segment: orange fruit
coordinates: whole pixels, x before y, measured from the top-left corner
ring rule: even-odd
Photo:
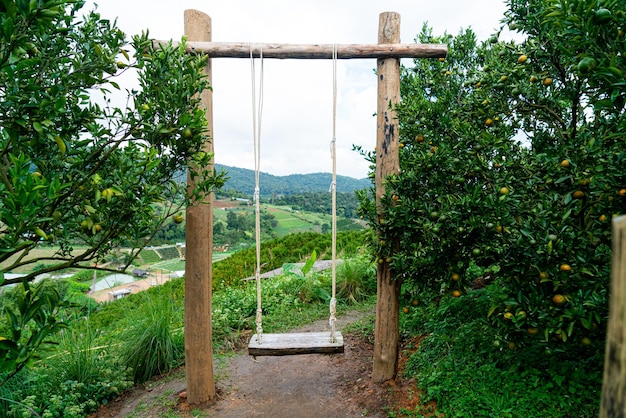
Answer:
[[[565,159],[563,160],[562,160],[560,164],[562,168],[563,167],[566,168],[570,166],[570,164],[569,160]]]
[[[415,139],[418,143],[420,143],[424,141],[424,136],[420,134],[418,134]]]
[[[405,314],[409,312],[409,308],[407,307],[403,307],[403,313],[405,313]]]
[[[582,199],[585,195],[583,191],[579,190],[576,190],[572,195],[573,198],[578,199]]]
[[[459,274],[455,273],[454,272],[451,276],[452,280],[454,281],[458,281],[460,278]]]
[[[504,315],[504,319],[505,319],[509,320],[513,318],[513,314],[510,312],[506,312]]]
[[[419,301],[415,299],[415,300],[412,301],[412,304],[413,306],[417,306],[419,303]]]
[[[549,86],[551,85],[553,81],[552,78],[547,77],[543,80],[542,84],[545,86]]]
[[[501,195],[505,195],[509,194],[510,191],[509,190],[507,187],[502,187],[499,191],[499,192]]]
[[[461,296],[461,292],[459,290],[455,290],[452,292],[452,296],[455,297],[459,297]]]
[[[491,118],[487,118],[485,121],[485,123],[487,126],[491,126],[493,124],[493,120]]]
[[[445,60],[445,58],[439,58],[440,63],[441,62],[444,62]]]
[[[528,58],[527,55],[523,54],[518,57],[518,63],[522,64],[526,62]]]
[[[535,76],[531,76],[529,81],[532,83],[535,83],[540,80]]]
[[[566,264],[562,264],[559,266],[559,270],[562,271],[571,271],[572,269],[572,267],[570,265]]]
[[[599,219],[600,222],[606,222],[607,219],[606,214],[605,216],[604,214],[600,216]]]
[[[507,80],[509,78],[505,75],[503,75],[502,77],[501,75],[500,81],[503,82]]]
[[[565,304],[566,300],[565,296],[564,296],[560,294],[555,294],[552,299],[553,303],[558,306],[563,306],[561,305]]]
[[[537,335],[539,333],[539,329],[538,328],[530,327],[527,330],[528,334],[533,335]]]
[[[626,189],[620,189],[618,193],[621,196],[626,196]]]
[[[496,230],[498,233],[502,233],[503,229],[504,228],[500,225],[498,225],[496,226]]]

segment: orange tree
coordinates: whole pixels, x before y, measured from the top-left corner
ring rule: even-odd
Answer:
[[[45,295],[27,284],[39,274],[70,268],[92,268],[93,263],[100,263],[111,250],[121,245],[134,248],[128,263],[153,236],[163,223],[185,204],[185,196],[173,179],[190,161],[197,167],[204,167],[211,157],[202,151],[207,138],[207,123],[197,93],[210,86],[203,72],[207,57],[186,55],[184,45],[155,47],[146,34],[130,39],[112,23],[92,11],[81,18],[83,1],[67,0],[3,0],[0,4],[0,221],[0,286],[25,282],[23,301],[14,307],[2,307],[0,325],[0,371],[13,373],[31,362],[33,350],[47,340],[47,335],[58,329],[58,295]],[[193,171],[200,194],[208,193],[224,179],[207,170]],[[136,75],[138,88],[124,91],[118,83],[124,72]],[[33,251],[42,243],[53,243],[58,251],[46,255]],[[30,271],[20,278],[5,277],[4,273],[18,269]],[[40,269],[27,269],[39,263]]]
[[[401,125],[401,174],[387,179],[388,189],[384,204],[386,224],[376,224],[371,196],[361,193],[362,211],[379,231],[376,256],[385,257],[392,252],[391,243],[398,242],[392,265],[396,273],[411,285],[451,295],[486,286],[493,306],[486,313],[503,338],[519,345],[538,343],[561,349],[566,341],[589,341],[605,330],[610,261],[610,218],[626,211],[626,188],[624,152],[624,66],[623,2],[584,0],[564,2],[510,0],[503,25],[526,36],[522,43],[499,41],[497,34],[479,47],[471,31],[438,39],[451,47],[447,60],[416,63],[402,72],[402,102],[398,108]],[[421,42],[433,41],[432,33],[425,28],[419,36]]]

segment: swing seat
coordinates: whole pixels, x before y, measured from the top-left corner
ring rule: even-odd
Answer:
[[[335,342],[331,342],[330,332],[305,332],[303,333],[267,334],[262,334],[262,340],[260,344],[258,341],[258,334],[254,334],[250,340],[248,347],[248,354],[254,356],[277,356],[307,354],[327,354],[344,353],[343,335],[339,332],[335,332]]]

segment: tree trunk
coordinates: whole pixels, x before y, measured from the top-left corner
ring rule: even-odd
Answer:
[[[380,207],[380,200],[385,192],[385,178],[390,175],[399,173],[399,151],[398,122],[394,107],[400,101],[400,62],[398,58],[377,59],[378,91],[377,124],[376,168],[376,198],[379,209],[378,220],[381,224],[385,222]],[[401,282],[394,278],[389,262],[383,260],[377,264],[378,295],[377,299],[374,356],[372,379],[376,382],[382,382],[396,377],[398,365],[399,337],[399,301]],[[380,14],[379,25],[379,44],[391,44],[400,42],[400,15],[393,12],[388,12]],[[393,247],[395,243],[387,243]]]
[[[214,400],[216,395],[213,370],[211,313],[212,305],[212,207],[213,195],[211,194],[202,202],[192,202],[186,210],[186,241],[185,304],[184,321],[187,394],[189,404],[199,404]],[[209,15],[193,10],[186,10],[184,14],[185,34],[191,41],[211,41],[211,21]],[[212,90],[206,90],[201,94],[202,102],[206,109],[209,135],[213,134]],[[192,193],[195,187],[193,179],[188,174],[188,193]],[[205,144],[204,151],[213,154],[212,139]],[[209,58],[205,71],[211,82],[211,62]],[[205,168],[212,170],[211,166]]]

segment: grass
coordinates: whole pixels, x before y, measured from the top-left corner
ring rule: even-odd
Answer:
[[[184,354],[184,345],[182,327],[182,313],[174,304],[174,300],[166,297],[152,297],[148,291],[139,295],[144,299],[137,316],[133,317],[131,321],[127,321],[127,329],[124,333],[125,337],[121,352],[121,364],[131,370],[133,378],[136,383],[143,383],[154,375],[167,373],[175,367],[179,365]]]
[[[150,266],[150,270],[157,270],[162,269],[160,270],[179,271],[185,271],[185,261],[178,259],[170,259],[172,260],[167,260],[156,263]],[[213,257],[213,260],[216,261],[215,257]]]

